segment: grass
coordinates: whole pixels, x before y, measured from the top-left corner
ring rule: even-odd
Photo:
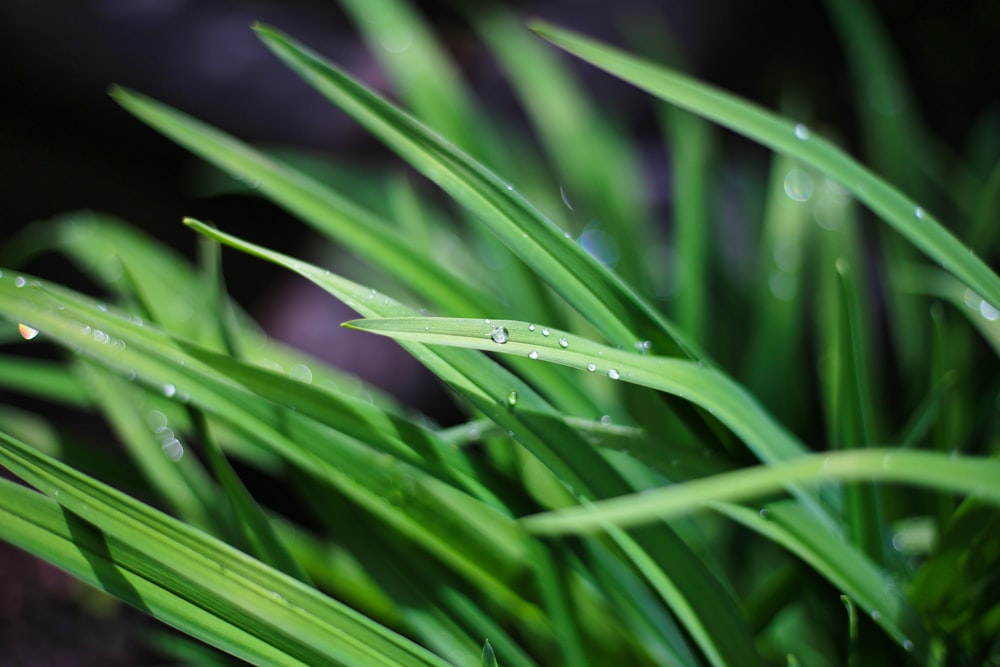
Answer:
[[[309,173],[137,92],[115,87],[111,96],[134,116],[285,209],[366,263],[360,276],[345,277],[192,219],[184,221],[203,241],[196,266],[124,223],[95,213],[71,213],[23,233],[0,276],[0,313],[7,323],[0,378],[6,389],[103,417],[129,459],[124,471],[85,438],[37,415],[0,412],[0,462],[29,487],[0,479],[0,536],[225,654],[267,665],[509,665],[1000,664],[1000,597],[996,593],[1000,423],[996,413],[999,280],[986,261],[998,252],[987,221],[996,201],[998,164],[980,178],[952,185],[948,171],[892,158],[902,144],[927,160],[935,144],[905,106],[891,123],[872,108],[861,111],[874,167],[866,167],[818,129],[710,87],[666,66],[544,23],[526,29],[499,12],[470,19],[521,97],[539,144],[481,111],[428,25],[402,0],[344,3],[403,99],[397,106],[275,28],[254,27],[264,46],[458,205],[447,209],[427,189],[393,180],[388,217]],[[346,327],[394,338],[457,396],[468,421],[442,428],[373,387],[264,337],[223,288],[222,245],[272,263],[314,283],[360,315]],[[670,275],[649,253],[665,232],[653,223],[629,140],[539,37],[672,105],[662,122],[677,162],[674,237],[685,265]],[[722,160],[712,125],[732,130],[773,151],[770,175],[747,174],[765,207],[744,281],[715,280],[729,308],[714,307],[706,281],[724,268],[705,164]],[[861,88],[874,73],[906,89],[878,23],[859,3],[830,3],[834,26],[870,37],[849,56]],[[107,291],[101,300],[20,271],[16,264],[40,253],[61,253]],[[248,469],[278,485],[302,507],[300,516],[281,516],[244,476]],[[404,56],[377,46],[386,23],[411,36]],[[226,664],[221,654],[172,639],[161,650]],[[64,351],[59,363],[16,354],[17,346],[55,345]],[[956,202],[914,200],[927,179]],[[566,212],[571,204],[600,222],[581,229]],[[965,211],[947,226],[930,210]],[[665,300],[662,282],[680,278],[677,295]]]

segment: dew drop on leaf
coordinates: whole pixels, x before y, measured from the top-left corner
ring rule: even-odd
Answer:
[[[794,136],[798,139],[803,141],[808,139],[810,135],[810,132],[807,126],[801,123],[799,123],[794,126]]]
[[[509,339],[509,330],[505,327],[497,327],[492,330],[490,337],[493,341],[498,344],[505,344]]]
[[[511,391],[507,397],[507,403],[512,407],[516,405],[518,399],[518,395],[516,391]]]
[[[529,358],[533,360],[537,360],[539,358],[539,354],[537,351],[533,350],[528,354]]]
[[[541,331],[542,335],[546,337],[548,337],[550,334],[550,330],[547,328],[543,328]]]
[[[607,374],[608,377],[613,380],[616,380],[620,378],[620,374],[618,370],[614,369],[610,369]]]
[[[39,331],[29,326],[19,322],[18,327],[18,331],[22,338],[26,340],[30,340],[34,338],[38,335]]]
[[[595,372],[597,367],[594,363],[588,363],[586,369],[590,372]]]
[[[558,342],[561,348],[567,348],[569,344],[567,338],[563,337],[561,338],[560,338]]]

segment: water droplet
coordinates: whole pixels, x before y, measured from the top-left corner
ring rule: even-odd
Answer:
[[[163,388],[163,393],[165,397],[170,398],[174,396],[176,392],[176,387],[172,384],[166,384]]]
[[[23,339],[30,340],[34,338],[38,335],[39,331],[29,326],[19,322],[18,326],[18,330]]]
[[[620,378],[620,374],[618,370],[614,369],[610,369],[607,374],[608,377],[613,380],[616,380]]]
[[[918,205],[914,210],[914,217],[919,220],[923,220],[925,216],[925,212],[923,208]]]
[[[539,358],[539,354],[537,351],[533,350],[528,354],[529,358],[533,360],[537,360]]]
[[[546,337],[550,336],[550,330],[547,328],[543,328],[541,331],[542,335]]]
[[[798,139],[803,141],[808,139],[810,135],[810,132],[807,126],[801,123],[799,123],[794,126],[794,136]]]
[[[163,443],[162,450],[169,460],[176,462],[182,458],[184,454],[184,448],[181,442],[175,438],[172,438]]]
[[[489,325],[491,324],[491,320],[488,318],[487,318],[484,320],[485,324]]]
[[[809,173],[800,169],[793,169],[785,176],[783,187],[787,196],[794,201],[799,202],[805,202],[809,200],[813,193],[813,180]]]
[[[874,621],[878,621],[880,619],[881,615],[879,611],[875,610],[871,612],[871,617]]]
[[[529,324],[527,328],[531,332],[535,331],[535,325],[533,324]]]
[[[564,187],[561,183],[559,188],[560,194],[562,200],[566,207],[570,210],[575,210],[570,202]]]
[[[508,404],[512,407],[516,405],[518,398],[517,391],[511,391],[508,395],[506,400]]]
[[[767,518],[769,514],[769,510],[767,508],[763,508],[759,510],[759,515],[763,518]]]
[[[643,341],[638,341],[636,344],[636,349],[643,353],[648,352],[652,347],[652,343],[648,339]]]
[[[613,422],[612,421],[611,417],[608,415],[602,415],[600,419],[600,422],[604,425],[609,425]]]
[[[14,281],[16,287],[21,288],[25,286],[26,282],[25,278],[21,276],[17,276]]]
[[[590,372],[595,372],[597,367],[594,363],[588,363],[586,369]]]
[[[107,304],[102,302],[97,305],[97,310],[101,312],[107,312],[108,308]]]
[[[296,364],[289,370],[289,378],[295,380],[308,384],[312,383],[313,376],[310,368],[302,364]]]
[[[914,645],[912,641],[908,639],[905,639],[902,644],[902,646],[907,652],[911,652],[914,648]]]
[[[1000,311],[995,307],[986,301],[981,299],[979,306],[979,311],[982,317],[989,321],[996,321],[1000,315]]]
[[[568,340],[564,337],[561,337],[558,341],[559,345],[563,348],[567,348],[569,344]]]
[[[380,30],[379,38],[379,42],[383,49],[391,53],[398,54],[405,52],[411,45],[413,41],[413,34],[409,27],[403,23],[399,22],[386,25]]]
[[[967,288],[964,292],[963,296],[963,300],[966,306],[971,309],[978,309],[981,300],[977,294],[970,289]]]
[[[509,339],[509,330],[505,327],[497,327],[492,330],[490,337],[493,341],[498,344],[505,344]]]
[[[509,191],[513,191],[514,189],[514,188],[511,184],[507,184],[505,188]]]
[[[166,428],[168,423],[166,415],[160,411],[154,410],[147,415],[147,424],[155,433]]]

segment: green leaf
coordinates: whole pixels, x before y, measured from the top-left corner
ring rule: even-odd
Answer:
[[[532,26],[536,32],[559,47],[650,93],[739,133],[775,151],[795,158],[836,179],[856,197],[934,261],[939,263],[994,305],[1000,306],[1000,278],[981,260],[959,241],[929,212],[850,157],[842,150],[802,125],[781,117],[758,106],[661,66],[638,58],[593,40],[538,21]]]
[[[307,586],[198,531],[53,460],[22,443],[0,433],[0,463],[59,503],[0,480],[0,527],[4,537],[192,635],[252,662],[282,665],[433,665],[441,667],[446,664],[416,645]]]
[[[864,480],[903,483],[922,486],[935,491],[964,494],[1000,506],[1000,461],[970,457],[955,457],[938,453],[877,449],[869,449],[810,455],[787,461],[752,467],[643,492],[639,495],[594,502],[589,505],[562,509],[521,519],[521,523],[531,532],[548,535],[589,533],[602,530],[605,526],[636,526],[701,510],[707,503],[750,499],[781,491],[791,485],[813,484]]]
[[[477,409],[489,417],[582,498],[609,497],[626,493],[630,485],[574,431],[554,409],[527,384],[483,355],[447,348],[439,349],[404,341],[402,345]],[[735,601],[706,565],[668,526],[659,526],[656,532],[633,537],[624,534],[615,539],[618,545],[639,568],[714,665],[721,665],[758,660],[744,622],[737,615]],[[415,311],[385,296],[306,263],[232,237],[190,219],[188,224],[202,233],[234,247],[287,268],[316,283],[361,314],[371,317],[398,317],[411,321]],[[512,405],[509,399],[512,393],[518,397]],[[669,575],[661,568],[669,567]]]
[[[445,269],[442,263],[430,260],[418,252],[398,234],[398,230],[344,196],[329,189],[313,178],[240,142],[235,138],[142,95],[117,86],[111,94],[126,109],[171,139],[222,169],[258,183],[259,190],[269,198],[321,232],[338,241],[376,266],[385,267],[444,311],[477,315],[497,302],[491,295],[471,286],[468,280],[459,278]]]
[[[617,380],[649,387],[681,397],[706,409],[741,437],[762,461],[769,462],[795,457],[806,451],[803,445],[771,418],[748,393],[721,372],[696,362],[623,350],[605,346],[567,332],[513,320],[491,320],[489,324],[471,319],[413,317],[357,320],[346,323],[348,327],[410,341],[476,349],[525,357],[540,362],[550,362],[605,376],[611,381]],[[502,331],[502,344],[496,336]]]
[[[498,667],[497,660],[493,649],[488,639],[486,639],[483,646],[481,660],[481,667]]]
[[[258,26],[258,35],[275,54],[308,82],[478,217],[499,238],[585,318],[614,343],[631,347],[637,340],[650,339],[663,352],[680,350],[694,354],[695,346],[685,339],[657,312],[536,209],[504,180],[456,148],[445,139],[375,94],[301,45],[272,29]],[[500,275],[496,283],[502,288],[503,281]]]

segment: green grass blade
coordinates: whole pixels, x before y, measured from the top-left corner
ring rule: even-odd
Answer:
[[[906,595],[890,574],[880,569],[845,541],[839,534],[822,528],[793,501],[781,501],[769,504],[764,510],[758,511],[735,505],[711,503],[715,510],[757,532],[796,555],[837,588],[847,594],[859,606],[905,651],[911,654],[918,664],[926,663],[930,641],[927,630]]]
[[[125,446],[137,466],[151,487],[170,510],[193,526],[219,536],[226,523],[226,517],[218,511],[216,491],[207,474],[195,457],[182,457],[178,460],[168,452],[179,434],[168,428],[169,419],[159,410],[146,409],[146,415],[140,414],[147,401],[147,392],[93,363],[81,362],[77,364],[78,372],[114,432]]]
[[[189,616],[185,630],[208,641],[214,639],[232,652],[241,651],[241,644],[270,646],[270,659],[279,664],[398,665],[441,665],[445,664],[413,644],[312,589],[179,522],[45,456],[30,447],[0,434],[0,463],[57,501],[66,512],[67,533],[62,536],[75,544],[83,542],[101,558],[96,578],[111,582],[123,593],[135,575],[182,599],[166,610],[168,614]],[[145,605],[140,592],[133,591],[128,602]],[[242,642],[234,642],[223,634],[223,628],[241,636]],[[54,503],[46,514],[51,523],[54,518]],[[125,546],[120,563],[114,556]],[[36,506],[33,515],[47,516]],[[258,640],[250,642],[247,633]]]
[[[44,360],[7,355],[2,355],[0,359],[0,389],[17,393],[22,395],[42,398],[50,402],[60,403],[67,406],[82,408],[91,405],[91,397],[79,379],[62,364]]]
[[[240,142],[234,138],[137,93],[116,87],[111,94],[127,110],[168,137],[226,172],[236,173],[256,183],[263,194],[319,231],[340,242],[376,266],[385,268],[445,312],[461,312],[476,316],[496,302],[492,296],[471,286],[468,280],[459,278],[444,269],[441,262],[430,260],[412,248],[395,228],[343,196],[330,190],[314,179]]]
[[[141,325],[80,295],[22,276],[23,283],[7,276],[0,278],[0,314],[30,322],[46,336],[141,382],[160,389],[169,397],[205,411],[245,437],[306,471],[322,476],[325,482],[467,577],[530,619],[534,610],[503,579],[525,567],[523,561],[524,535],[510,518],[399,459],[317,424],[289,407],[276,412],[275,406],[240,388],[195,357],[183,353],[178,343],[149,325]],[[408,490],[404,498],[399,499],[401,483]]]
[[[581,438],[548,403],[521,380],[484,356],[448,348],[436,349],[403,340],[402,345],[471,404],[485,414],[560,478],[560,485],[568,485],[580,497],[611,497],[630,488],[623,478]],[[666,526],[660,526],[655,534],[622,540],[627,557],[641,566],[644,576],[652,580],[659,594],[698,641],[700,648],[718,665],[757,662],[756,651],[730,594],[703,562]],[[229,245],[285,267],[318,284],[359,313],[369,317],[394,317],[412,321],[415,311],[391,299],[317,267],[232,237],[190,219],[187,223],[200,232]],[[510,402],[510,394],[516,394],[516,402]],[[669,567],[669,576],[662,568]]]
[[[746,136],[776,152],[791,156],[837,180],[869,208],[934,261],[939,263],[994,305],[1000,306],[1000,278],[945,228],[933,215],[846,154],[831,142],[816,135],[803,125],[794,123],[760,107],[660,66],[640,59],[598,42],[543,23],[538,23],[533,27],[541,36],[573,54],[650,93]]]
[[[644,492],[640,495],[595,502],[587,506],[572,507],[524,518],[520,522],[531,532],[548,535],[597,532],[608,526],[635,526],[702,510],[707,503],[746,500],[781,491],[791,485],[813,484],[867,480],[903,483],[921,486],[941,492],[964,494],[1000,506],[1000,461],[970,457],[952,457],[940,453],[870,449],[810,455],[787,461],[743,469]]]
[[[370,91],[304,47],[271,28],[257,27],[259,36],[286,64],[464,206],[470,210],[584,317],[594,324],[609,341],[631,348],[639,340],[650,339],[660,352],[693,351],[693,344],[683,339],[675,329],[619,279],[602,266],[501,178],[451,145],[446,140]],[[502,275],[497,281],[502,290]]]
[[[648,355],[612,348],[563,331],[512,320],[491,320],[489,325],[480,320],[417,317],[356,320],[345,324],[350,327],[392,337],[398,340],[410,340],[430,344],[464,347],[527,357],[535,361],[556,363],[605,376],[611,381],[617,380],[648,387],[678,396],[705,408],[742,438],[762,461],[769,462],[795,457],[806,451],[803,445],[771,418],[748,393],[720,372],[695,362],[673,358]],[[501,330],[505,332],[500,343],[494,335]]]
[[[630,284],[643,288],[648,286],[647,265],[640,253],[651,244],[646,226],[651,217],[642,187],[643,179],[635,156],[628,142],[576,81],[572,72],[513,16],[499,9],[487,13],[477,12],[471,19],[497,59],[515,91],[550,159],[558,171],[561,185],[575,211],[574,215],[591,221],[586,232],[605,234],[613,239],[616,271]]]

